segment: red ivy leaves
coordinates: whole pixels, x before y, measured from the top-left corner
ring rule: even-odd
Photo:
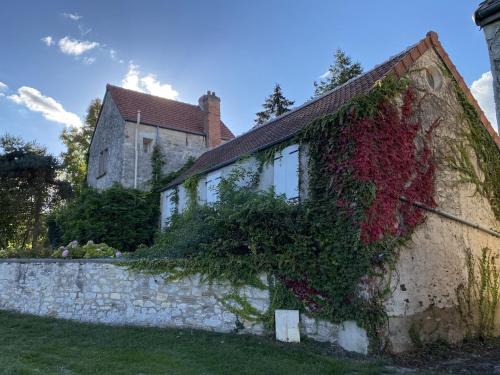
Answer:
[[[419,123],[411,120],[412,106],[415,99],[414,93],[410,89],[405,92],[401,111],[391,102],[380,103],[376,116],[371,119],[358,119],[345,129],[335,151],[328,156],[329,170],[332,174],[332,188],[341,189],[343,171],[350,170],[359,181],[374,183],[376,191],[375,198],[365,213],[365,217],[361,224],[361,239],[366,244],[374,242],[386,235],[405,235],[425,218],[422,210],[409,203],[401,201],[402,197],[412,201],[416,201],[432,207],[436,206],[433,196],[434,167],[431,161],[431,152],[428,144],[430,134],[437,124],[437,121],[422,139],[424,145],[417,147],[417,137],[421,128]],[[342,153],[347,156],[349,147],[353,145],[355,149],[350,153],[351,158],[342,160]],[[347,205],[344,201],[340,201],[342,207]]]

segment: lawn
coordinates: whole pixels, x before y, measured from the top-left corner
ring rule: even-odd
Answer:
[[[327,354],[327,347],[310,342],[304,342],[299,345],[278,343],[268,338],[229,334],[221,334],[192,330],[162,329],[135,327],[118,327],[80,323],[4,312],[0,312],[0,374],[215,374],[378,374],[387,373],[381,363],[373,363],[358,359],[342,358]]]

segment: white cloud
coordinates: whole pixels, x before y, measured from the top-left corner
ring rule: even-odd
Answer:
[[[41,38],[41,41],[49,47],[53,45],[54,43],[53,38],[51,36],[47,36],[43,38]]]
[[[68,18],[74,21],[77,21],[84,18],[76,13],[63,13],[63,16],[66,18]]]
[[[41,92],[34,88],[23,86],[17,90],[17,94],[11,95],[7,97],[12,101],[18,104],[23,105],[32,111],[41,113],[45,119],[70,126],[77,127],[81,127],[82,125],[81,119],[75,114],[65,110],[62,105],[52,98],[44,95]]]
[[[84,57],[83,59],[83,63],[87,65],[90,65],[92,64],[97,60],[93,57]]]
[[[493,79],[491,71],[483,73],[481,77],[477,80],[473,82],[470,88],[473,95],[476,99],[488,119],[496,130],[498,133],[498,126],[497,122],[493,89]]]
[[[153,74],[149,74],[141,76],[141,73],[138,66],[130,62],[128,71],[122,81],[122,87],[170,99],[174,99],[178,96],[178,92],[174,90],[170,84],[162,84]]]
[[[4,83],[0,81],[0,91],[4,91],[8,89],[8,86]]]
[[[59,40],[59,47],[62,52],[69,55],[78,56],[82,54],[99,46],[99,43],[95,42],[85,41],[81,41],[74,39],[67,37],[67,36]]]

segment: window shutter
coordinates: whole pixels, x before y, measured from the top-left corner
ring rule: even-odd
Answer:
[[[186,209],[187,205],[187,196],[186,189],[182,186],[181,185],[178,189],[178,212],[182,212]]]
[[[215,203],[218,199],[218,186],[220,182],[221,178],[221,173],[220,171],[217,171],[210,173],[207,175],[206,184],[206,192],[207,198],[206,200],[208,204],[213,203]]]
[[[280,152],[276,154],[274,162],[274,181],[275,191],[277,195],[284,194],[287,199],[294,199],[299,197],[299,177],[298,173],[299,163],[299,152],[298,145],[292,145],[287,147]]]

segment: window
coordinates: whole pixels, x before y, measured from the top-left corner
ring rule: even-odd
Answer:
[[[175,189],[169,189],[163,193],[163,200],[162,221],[162,228],[163,228],[168,225],[170,219],[174,213],[176,209],[176,205],[174,201],[173,202],[173,198],[175,194]]]
[[[207,197],[206,202],[209,203],[213,203],[217,201],[218,199],[218,186],[220,182],[221,178],[221,173],[220,171],[217,171],[210,173],[207,175],[206,184],[206,195]]]
[[[149,153],[151,151],[151,147],[152,143],[153,140],[149,138],[143,138],[143,152],[145,153]]]
[[[101,177],[106,174],[107,170],[108,158],[109,151],[108,153],[108,148],[103,149],[99,154],[98,167],[98,178]]]
[[[185,187],[181,185],[181,186],[178,187],[178,206],[177,208],[180,213],[184,211],[187,207],[188,204],[187,199],[188,201],[187,193]]]
[[[280,152],[276,153],[274,163],[274,185],[276,194],[279,195],[284,194],[287,199],[295,199],[299,197],[299,176],[298,172],[299,168],[299,152],[298,145],[292,145],[287,147]]]

